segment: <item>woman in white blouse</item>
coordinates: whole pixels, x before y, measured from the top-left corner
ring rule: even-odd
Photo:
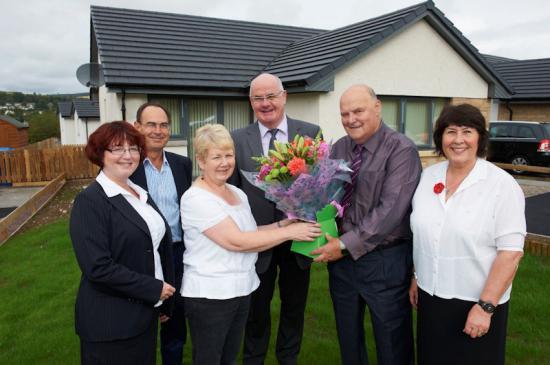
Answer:
[[[524,211],[525,200],[521,189],[512,176],[484,159],[488,145],[488,133],[485,127],[485,119],[477,108],[467,104],[447,106],[435,123],[434,140],[437,152],[448,160],[429,167],[424,171],[412,202],[411,226],[413,233],[413,253],[415,272],[409,293],[411,304],[418,310],[417,335],[418,363],[423,365],[436,364],[504,364],[506,329],[511,285],[521,258],[526,230]]]
[[[250,295],[260,284],[255,269],[257,252],[268,249],[288,240],[312,240],[321,234],[320,226],[310,223],[295,223],[285,220],[269,225],[257,227],[245,194],[235,186],[225,183],[232,174],[235,166],[234,145],[230,134],[221,124],[203,126],[198,130],[194,139],[195,154],[202,174],[183,195],[181,201],[181,216],[186,248],[184,255],[184,274],[181,289],[193,347],[193,363],[202,365],[215,364],[234,364],[239,352],[250,303]]]

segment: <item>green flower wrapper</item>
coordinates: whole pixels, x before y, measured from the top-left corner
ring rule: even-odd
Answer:
[[[324,208],[316,212],[317,221],[321,226],[322,234],[315,240],[310,242],[308,241],[292,241],[291,251],[292,251],[311,258],[314,258],[318,255],[311,255],[311,252],[327,243],[327,240],[325,236],[326,233],[333,237],[338,237],[338,231],[335,219],[338,212],[336,207],[331,204],[327,204]]]

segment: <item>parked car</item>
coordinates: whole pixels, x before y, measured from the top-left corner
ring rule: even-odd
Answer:
[[[544,122],[512,121],[495,121],[490,123],[490,138],[488,160],[494,162],[498,162],[509,163],[517,165],[526,165],[550,167],[550,123]],[[515,172],[521,172],[521,170],[515,170]]]

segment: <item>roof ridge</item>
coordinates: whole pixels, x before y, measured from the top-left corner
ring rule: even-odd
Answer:
[[[237,23],[253,25],[264,25],[281,28],[295,29],[315,31],[326,31],[326,29],[310,28],[293,26],[289,25],[284,25],[272,23],[261,22],[257,22],[242,20],[215,17],[211,17],[181,13],[176,13],[164,12],[149,10],[145,10],[126,8],[122,8],[105,6],[91,5],[90,8],[92,13],[94,9],[101,10],[128,11],[138,14],[145,14],[145,13],[161,15],[161,16],[180,17],[184,17],[200,19],[205,20],[213,20],[233,23]]]

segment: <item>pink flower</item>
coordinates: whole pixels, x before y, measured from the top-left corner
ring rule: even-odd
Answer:
[[[261,167],[258,177],[261,181],[262,180],[268,175],[272,168],[272,166],[265,164]]]
[[[322,141],[319,145],[317,153],[318,158],[321,159],[325,157],[327,157],[329,150],[329,146],[327,143],[323,142]]]
[[[307,171],[307,168],[305,160],[301,158],[295,157],[294,157],[288,162],[287,166],[292,176],[296,176],[302,173]]]
[[[435,194],[439,194],[443,191],[445,187],[443,183],[441,182],[439,182],[435,184],[433,190]]]

